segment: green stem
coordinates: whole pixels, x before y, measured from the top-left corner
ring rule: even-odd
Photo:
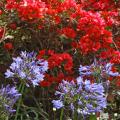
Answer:
[[[60,120],[64,119],[63,118],[63,116],[64,108],[61,109]]]
[[[77,112],[75,110],[74,115],[74,120],[77,120]]]
[[[56,120],[56,112],[54,110],[54,120]]]
[[[21,83],[21,84],[19,88],[20,92],[21,92],[21,96],[18,102],[18,104],[16,112],[15,119],[13,120],[17,120],[18,115],[21,104],[22,100],[22,93],[23,95],[25,85]],[[20,91],[20,89],[21,89],[21,90]]]
[[[7,116],[6,119],[7,120],[10,118]]]
[[[21,92],[22,84],[23,83],[21,83],[18,89],[19,92]]]

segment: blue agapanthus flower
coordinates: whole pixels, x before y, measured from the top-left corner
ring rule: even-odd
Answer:
[[[58,109],[65,107],[69,107],[70,110],[74,112],[75,111],[79,112],[79,114],[86,115],[94,114],[95,113],[100,112],[105,108],[106,108],[107,103],[106,102],[106,98],[104,92],[104,88],[102,84],[100,83],[93,83],[91,84],[89,80],[85,80],[84,82],[82,77],[79,77],[78,76],[76,84],[74,81],[69,82],[64,80],[60,83],[58,87],[58,91],[54,94],[60,98],[57,100],[53,100],[52,102],[55,108]]]
[[[37,60],[36,57],[36,53],[33,52],[29,53],[25,51],[26,52],[21,52],[20,56],[15,58],[13,58],[13,62],[10,66],[10,67],[6,72],[5,74],[6,78],[18,78],[22,80],[26,80],[23,82],[25,82],[28,87],[31,83],[34,86],[38,85],[41,82],[39,81],[43,81],[44,75],[44,74],[48,69],[48,62],[44,60],[40,59],[42,60]]]
[[[10,87],[12,86],[8,85],[5,87],[2,86],[0,89],[0,110],[2,110],[2,112],[0,112],[1,113],[8,115],[16,111],[17,110],[13,109],[13,107],[14,105],[21,95],[22,94],[18,93],[17,89],[14,87]]]
[[[95,61],[92,65],[88,66],[84,66],[80,65],[79,70],[80,75],[83,76],[98,75],[102,77],[112,76],[113,77],[120,76],[120,74],[118,72],[114,72],[113,73],[112,68],[114,64],[110,63],[104,64],[96,62]]]
[[[54,100],[52,101],[54,108],[59,109],[64,106],[62,101],[60,100]]]

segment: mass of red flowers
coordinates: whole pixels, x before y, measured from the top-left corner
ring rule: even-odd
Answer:
[[[75,57],[76,53],[81,53],[81,57],[88,56],[92,54],[96,57],[116,64],[120,64],[120,33],[114,33],[113,27],[115,26],[119,27],[120,17],[119,11],[120,1],[108,0],[5,0],[5,6],[1,1],[0,4],[1,8],[4,8],[5,10],[0,9],[0,16],[6,15],[12,18],[6,22],[8,31],[15,31],[18,29],[26,29],[21,25],[28,25],[28,28],[33,31],[41,31],[44,35],[45,28],[49,34],[45,34],[50,41],[54,41],[50,37],[51,35],[55,36],[55,40],[62,45],[57,51],[53,50],[48,50],[49,48],[43,48],[46,50],[40,50],[37,58],[40,59],[40,58],[47,59],[49,64],[49,72],[46,76],[46,81],[40,82],[44,86],[49,86],[56,81],[60,81],[60,80],[69,76],[73,77],[72,76],[74,72],[73,68],[76,56]],[[12,44],[8,42],[4,44],[4,48],[8,50],[13,49]],[[4,32],[3,25],[0,28],[0,40],[3,36]],[[56,74],[51,75],[52,72]],[[13,35],[12,32],[9,33]],[[10,15],[13,14],[13,16]]]
[[[26,119],[55,119],[75,119],[73,120],[84,119],[105,119],[104,116],[110,120],[119,119],[120,115],[118,111],[120,111],[119,103],[120,97],[120,0],[0,0],[0,79],[2,84],[8,84],[13,85],[18,89],[20,98],[18,102],[14,106],[16,110],[15,114],[10,114],[3,112],[3,117],[0,116],[0,118],[6,117],[8,119],[12,119],[16,120],[21,118]],[[102,102],[96,100],[102,98]],[[5,106],[1,105],[7,109],[9,105]],[[53,109],[51,109],[52,106],[51,101],[53,104]],[[105,111],[101,112],[104,107]],[[56,111],[57,109],[61,109],[61,115],[60,110]],[[59,96],[60,100],[56,100]],[[70,110],[68,106],[70,103]]]
[[[73,69],[72,71],[73,65],[73,60],[71,55],[67,53],[56,53],[52,50],[43,50],[39,51],[39,53],[37,57],[37,59],[46,59],[48,62],[49,69],[49,73],[47,75],[46,73],[45,80],[40,83],[43,86],[50,86],[54,83],[58,83],[57,84],[61,82],[62,79],[72,80],[73,78]],[[51,73],[55,73],[55,76],[54,74],[52,75]]]

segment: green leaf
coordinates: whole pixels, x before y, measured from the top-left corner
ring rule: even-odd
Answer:
[[[96,115],[91,115],[89,119],[90,120],[97,120],[97,119]]]

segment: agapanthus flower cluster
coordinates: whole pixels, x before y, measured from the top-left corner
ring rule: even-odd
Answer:
[[[46,72],[48,68],[48,62],[44,60],[41,59],[39,60],[36,59],[36,53],[33,52],[29,53],[28,54],[25,50],[25,52],[21,52],[20,56],[15,58],[13,58],[13,62],[10,66],[10,69],[7,70],[5,74],[6,78],[11,78],[15,79],[16,78],[23,80],[23,82],[27,83],[25,84],[29,86],[31,83],[34,86],[38,85],[41,82],[39,81],[43,81],[45,71]]]
[[[84,66],[80,65],[79,72],[81,76],[92,76],[90,75],[95,76],[97,75],[99,78],[103,78],[114,77],[120,76],[120,75],[117,71],[113,71],[114,64],[112,63],[102,63],[94,62],[92,65],[88,66]]]
[[[12,87],[10,85],[4,86],[6,87],[2,86],[0,89],[0,111],[1,109],[0,113],[0,115],[1,113],[0,118],[4,118],[2,117],[5,116],[6,114],[6,116],[11,114],[12,113],[16,111],[17,110],[13,109],[13,107],[14,105],[21,95],[22,94],[18,93],[17,89],[14,87]]]
[[[73,112],[77,111],[79,114],[84,115],[88,115],[96,113],[101,111],[105,108],[106,108],[107,103],[106,102],[106,98],[104,92],[104,88],[102,84],[100,83],[92,83],[88,80],[86,80],[84,81],[82,77],[79,77],[78,76],[76,84],[74,81],[69,82],[64,80],[59,84],[58,89],[55,94],[55,95],[59,97],[59,99],[58,100],[54,100],[52,101],[54,108],[59,109],[65,107],[63,108],[67,108],[69,107],[72,111]]]

